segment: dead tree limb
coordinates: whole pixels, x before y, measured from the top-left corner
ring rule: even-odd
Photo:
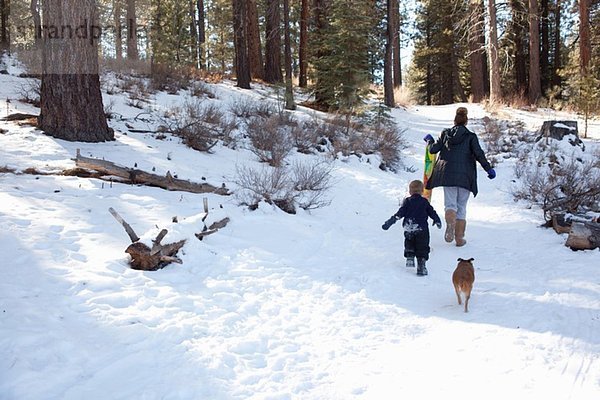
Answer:
[[[206,183],[196,183],[175,178],[168,171],[165,177],[153,174],[137,169],[133,169],[120,166],[108,161],[90,158],[81,156],[80,151],[77,149],[76,165],[81,168],[96,171],[106,175],[115,176],[133,184],[142,184],[161,188],[172,191],[184,191],[194,193],[212,193],[222,195],[230,195],[229,191],[224,185],[219,188]]]
[[[140,239],[128,223],[111,207],[110,206],[109,211],[113,216],[124,228],[126,232],[130,238],[132,243],[137,243]]]

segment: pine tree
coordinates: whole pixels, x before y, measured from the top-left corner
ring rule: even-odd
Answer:
[[[272,83],[278,83],[283,81],[283,77],[281,71],[281,19],[280,0],[267,0],[266,31],[265,71],[265,81]]]
[[[74,31],[77,27],[85,26],[91,35],[92,24],[98,25],[98,16],[95,0],[44,0],[42,4],[43,25],[50,28],[43,30],[44,55],[41,88],[41,107],[38,126],[47,134],[59,138],[72,141],[99,142],[114,139],[114,133],[108,126],[104,112],[99,80],[98,61],[98,41],[78,37],[74,34],[64,40],[58,41],[52,39],[53,31],[51,27],[68,26]]]
[[[250,80],[251,80],[247,46],[247,38],[246,34],[247,30],[247,16],[246,14],[247,8],[244,0],[233,0],[233,22],[235,49],[235,59],[237,86],[246,89],[250,89]]]
[[[314,84],[313,89],[317,103],[322,107],[346,110],[353,110],[361,104],[368,89],[369,79],[369,41],[368,32],[373,32],[377,21],[372,16],[373,4],[369,2],[356,2],[349,0],[335,0],[328,8],[319,0],[320,8],[315,8],[317,25],[312,41],[313,47]]]
[[[127,8],[126,12],[127,26],[127,58],[134,61],[138,60],[139,56],[138,52],[138,48],[137,23],[137,15],[136,0],[127,0]]]
[[[540,59],[540,46],[539,23],[539,15],[538,0],[529,0],[529,7],[528,11],[529,15],[529,100],[531,104],[536,104],[541,95]]]

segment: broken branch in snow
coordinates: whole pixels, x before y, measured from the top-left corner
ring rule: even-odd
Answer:
[[[130,238],[132,243],[138,242],[140,239],[128,223],[111,207],[110,206],[109,211],[113,216],[124,228],[126,232]]]

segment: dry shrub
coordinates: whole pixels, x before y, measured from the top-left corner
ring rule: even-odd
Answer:
[[[232,101],[229,105],[229,109],[236,117],[240,118],[247,119],[253,116],[254,110],[254,104],[253,100],[249,97],[243,96],[244,97],[239,97]]]
[[[415,104],[415,100],[413,94],[410,89],[406,86],[399,86],[394,89],[394,98],[396,105],[406,108]]]
[[[291,133],[292,127],[282,123],[278,116],[273,116],[269,118],[253,118],[248,125],[247,129],[247,133],[252,145],[251,151],[259,157],[260,161],[265,162],[272,166],[276,167],[281,166],[284,160],[294,147],[294,141]]]
[[[206,97],[212,99],[217,98],[213,90],[210,86],[205,83],[201,81],[193,81],[190,85],[190,94],[195,97]]]
[[[153,63],[151,67],[150,79],[153,90],[165,91],[170,94],[177,94],[180,90],[184,90],[189,87],[191,78],[192,71],[187,67],[181,67],[157,63]]]
[[[394,170],[401,165],[401,150],[406,148],[407,144],[404,135],[405,130],[399,131],[396,126],[385,125],[381,124],[374,127],[366,131],[365,135],[367,139],[365,142],[366,147],[365,154],[374,153],[381,154],[382,162],[379,167],[383,170]]]
[[[278,167],[264,167],[258,170],[248,167],[237,167],[235,182],[239,187],[236,196],[241,205],[245,205],[255,210],[261,201],[275,205],[287,213],[296,214],[296,207],[308,210],[328,206],[331,202],[326,199],[326,194],[331,186],[331,174],[332,168],[330,163],[322,162],[317,162],[310,164],[294,163],[290,168]]]
[[[0,173],[15,173],[16,170],[5,165],[6,166],[0,166]]]
[[[35,107],[40,107],[41,83],[40,79],[26,79],[25,82],[20,85],[18,92],[20,96],[20,100],[26,103],[31,104]]]
[[[520,179],[520,183],[512,192],[515,199],[528,201],[542,207],[546,221],[549,221],[554,213],[566,212],[573,213],[592,211],[596,212],[600,211],[600,162],[598,158],[584,160],[572,154],[569,158],[551,151],[551,154],[539,153],[525,161],[516,163],[515,170],[516,177]]]
[[[236,139],[233,135],[238,126],[234,120],[225,118],[224,114],[217,106],[210,104],[206,104],[199,98],[187,99],[183,108],[174,108],[165,113],[162,124],[159,128],[160,132],[165,133],[167,132],[182,138],[185,144],[197,151],[208,152],[221,140],[228,146],[235,145]]]
[[[311,120],[305,121],[292,127],[291,134],[294,146],[295,146],[298,152],[306,154],[312,153],[314,149],[318,149],[318,145],[320,141],[319,128],[322,124],[315,120]]]
[[[329,205],[330,201],[324,197],[330,188],[332,181],[332,164],[325,162],[316,162],[314,163],[293,163],[291,169],[293,192],[295,196],[295,201],[300,208],[307,210],[324,207]]]
[[[235,195],[241,205],[248,206],[253,209],[257,208],[259,202],[264,201],[270,204],[274,204],[274,201],[281,201],[285,199],[290,199],[293,197],[290,190],[290,182],[286,169],[280,168],[264,167],[260,169],[256,169],[249,167],[237,167],[234,183],[239,186],[240,190],[236,191]]]

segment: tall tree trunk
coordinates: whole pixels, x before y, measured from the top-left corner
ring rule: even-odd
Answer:
[[[299,53],[299,87],[306,88],[308,84],[308,33],[309,11],[309,0],[301,0],[300,30]]]
[[[427,57],[426,74],[426,105],[432,105],[433,89],[433,72],[431,56]],[[428,17],[426,24],[426,33],[425,31],[426,39],[426,44],[428,48],[431,46],[432,37],[431,30],[431,22]]]
[[[542,93],[544,93],[548,90],[550,83],[550,64],[549,57],[550,53],[549,8],[549,0],[540,0],[541,15],[540,22],[541,44],[540,60],[541,82]]]
[[[113,0],[113,21],[115,28],[115,58],[117,61],[121,61],[123,57],[122,28],[122,22],[121,17],[122,11],[121,0]]]
[[[492,103],[500,101],[502,99],[500,75],[500,65],[498,55],[497,21],[495,0],[488,0],[489,35],[488,54],[490,69],[490,100]]]
[[[199,30],[198,35],[199,57],[199,67],[202,69],[206,68],[205,57],[206,30],[206,18],[204,0],[197,0],[198,24],[198,28]]]
[[[52,29],[44,29],[43,34],[44,44],[42,66],[41,99],[39,126],[46,134],[69,141],[99,142],[114,139],[114,131],[108,127],[103,107],[98,70],[98,41],[101,31],[92,27],[99,26],[95,0],[44,0],[42,4],[43,25],[49,27],[53,26],[70,27],[72,35],[67,35],[62,39],[53,38]],[[83,26],[86,30],[88,35],[76,35],[75,30]]]
[[[285,108],[289,110],[295,110],[296,106],[294,100],[292,78],[292,60],[290,36],[290,19],[289,0],[283,0],[284,29],[284,46],[285,48],[284,53],[285,83],[286,87],[285,94]]]
[[[248,13],[247,15],[248,19],[247,23],[248,29],[248,46],[249,60],[251,72],[251,77],[259,79],[263,79],[264,74],[263,63],[263,59],[261,47],[260,34],[259,20],[256,0],[247,0]]]
[[[137,17],[136,4],[135,0],[127,0],[127,58],[130,60],[138,60],[139,56],[138,52],[137,33]]]
[[[283,79],[281,71],[281,38],[280,25],[281,19],[280,0],[267,0],[268,7],[266,21],[266,52],[265,75],[265,81],[271,83],[277,83],[282,82]]]
[[[561,0],[556,0],[555,9],[555,19],[554,42],[554,61],[552,79],[553,84],[556,88],[561,86],[561,77],[559,72],[562,67],[561,58],[562,51],[561,53],[561,16],[562,12],[561,7]],[[560,98],[560,92],[559,95]]]
[[[400,19],[399,0],[392,0],[393,2],[392,6],[393,26],[392,25],[393,38],[392,42],[393,52],[392,58],[393,62],[393,85],[396,89],[402,85],[401,52],[400,39]]]
[[[514,66],[515,88],[519,96],[523,96],[527,94],[528,89],[527,84],[527,61],[525,49],[525,39],[526,35],[525,26],[527,21],[525,17],[527,15],[524,0],[511,0],[510,3],[511,7],[512,19],[510,27],[511,31],[511,38],[514,43]]]
[[[192,59],[194,68],[199,68],[199,56],[198,35],[198,31],[196,13],[196,9],[195,0],[188,0],[189,15],[190,21],[190,31],[191,47]]]
[[[590,21],[590,13],[589,8],[590,4],[590,0],[579,0],[579,37],[580,59],[580,72],[582,76],[586,76],[589,68],[591,57]]]
[[[41,19],[39,1],[41,0],[31,0],[30,5],[30,10],[34,26],[34,41],[35,49],[41,49],[42,43],[41,38],[42,40],[41,25],[42,27]]]
[[[393,52],[394,30],[394,0],[387,0],[387,24],[386,39],[384,65],[384,104],[389,107],[395,107],[394,95],[393,68]]]
[[[9,26],[10,6],[10,0],[0,0],[0,56],[3,51],[8,51],[10,48],[10,30]]]
[[[538,0],[529,0],[529,59],[530,63],[529,70],[529,100],[531,104],[536,104],[541,96],[540,60],[540,46],[539,23],[539,17]]]
[[[470,69],[471,96],[473,102],[478,103],[482,101],[485,97],[485,44],[484,27],[485,21],[481,21],[484,15],[484,5],[482,0],[470,0],[469,7],[469,17],[470,21],[469,30]]]
[[[251,78],[250,71],[247,48],[246,28],[245,25],[247,20],[245,0],[233,0],[233,20],[234,34],[235,56],[237,86],[246,89],[250,89],[250,82]]]

